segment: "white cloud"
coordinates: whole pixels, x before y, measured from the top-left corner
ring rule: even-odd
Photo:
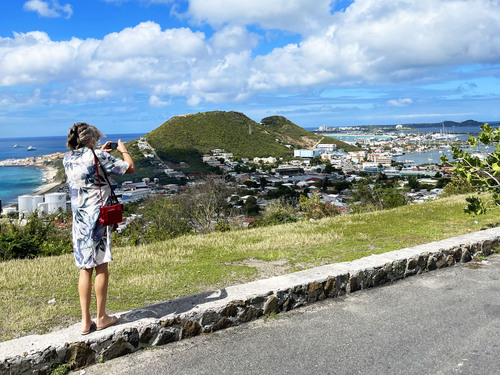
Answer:
[[[171,104],[170,103],[170,102],[160,100],[162,99],[155,95],[151,95],[149,99],[149,105],[152,107],[157,108],[161,108]]]
[[[269,29],[279,29],[294,32],[299,32],[304,33],[319,29],[331,18],[330,11],[329,13],[331,0],[275,0],[271,1],[265,0],[213,0],[209,1],[203,0],[189,0],[189,6],[188,13],[196,22],[205,22],[213,26],[218,27],[226,24],[235,25],[242,25],[259,24],[262,28]]]
[[[238,51],[251,50],[258,46],[260,37],[253,33],[249,33],[244,27],[238,26],[226,26],[214,33],[210,40],[210,43],[213,48],[218,51]]]
[[[401,99],[397,99],[389,100],[388,103],[389,105],[399,107],[403,107],[409,105],[413,103],[413,100],[410,98],[399,98]]]
[[[33,11],[37,13],[40,17],[55,18],[61,17],[64,15],[66,19],[71,17],[73,13],[72,6],[69,4],[62,5],[56,0],[52,0],[50,4],[46,1],[40,0],[29,0],[24,3],[23,9],[27,11]]]
[[[197,105],[203,101],[214,102],[241,100],[245,97],[251,57],[252,36],[237,28],[224,29],[207,42],[203,33],[192,31],[186,28],[161,30],[157,23],[145,22],[117,33],[109,34],[101,40],[91,39],[83,40],[75,38],[69,41],[54,42],[44,32],[16,33],[13,38],[0,38],[0,87],[16,86],[57,85],[58,89],[52,89],[52,95],[67,103],[111,98],[111,92],[115,95],[129,95],[142,90],[150,95],[149,103],[153,106],[162,106],[173,96],[184,96],[189,103]],[[229,44],[224,45],[222,35],[228,35]],[[61,90],[61,85],[68,88]],[[160,100],[164,96],[168,100]]]
[[[385,84],[395,82],[443,78],[443,69],[464,64],[487,63],[497,63],[500,59],[500,9],[498,0],[449,0],[445,1],[423,0],[416,2],[412,0],[357,0],[344,12],[335,14],[329,28],[307,37],[299,44],[295,44],[276,49],[269,54],[256,59],[251,80],[253,87],[269,86],[273,88],[290,86],[323,84],[348,85],[367,83]]]
[[[0,70],[2,74],[0,78],[0,86],[20,86],[34,84],[44,84],[56,81],[63,81],[69,78],[74,71],[74,65],[78,60],[79,54],[78,47],[81,45],[82,41],[75,39],[68,42],[55,42],[51,41],[47,34],[42,32],[31,32],[27,33],[14,33],[14,39],[6,38],[0,38]]]
[[[357,0],[343,12],[331,14],[329,10],[330,0],[276,0],[272,2],[263,0],[243,1],[216,0],[212,1],[190,0],[188,13],[195,21],[211,23],[216,29],[209,39],[204,33],[187,28],[164,29],[154,22],[146,22],[107,35],[102,39],[72,39],[68,41],[54,41],[44,32],[15,33],[13,38],[0,38],[0,86],[9,87],[46,85],[43,93],[54,100],[79,101],[131,97],[136,93],[147,94],[151,106],[162,106],[174,97],[183,97],[189,105],[196,106],[205,103],[244,101],[253,95],[269,91],[295,92],[369,84],[378,85],[443,79],[443,72],[454,75],[452,67],[470,64],[497,64],[500,59],[500,9],[498,0],[420,0]],[[263,28],[303,33],[301,43],[278,46],[267,54],[256,55],[261,37],[248,31],[247,26],[256,22]],[[50,14],[50,10],[62,12],[59,3],[33,0],[24,3],[42,14]],[[388,105],[401,106],[412,104],[412,100],[405,97],[388,101]]]

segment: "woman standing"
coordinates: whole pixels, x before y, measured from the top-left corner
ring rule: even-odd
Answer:
[[[106,315],[106,303],[108,283],[108,262],[112,260],[111,248],[112,226],[103,227],[99,220],[99,208],[110,199],[111,188],[105,181],[103,172],[96,173],[96,163],[93,150],[98,141],[105,136],[95,127],[85,123],[76,123],[70,128],[66,145],[72,151],[66,155],[63,162],[69,186],[73,216],[73,247],[76,266],[80,269],[78,289],[82,314],[81,332],[84,336],[94,329],[101,330],[114,324],[118,321],[118,317]],[[117,150],[121,152],[124,160],[118,159],[109,154],[111,150],[109,141],[104,144],[100,150],[95,150],[95,154],[98,159],[99,168],[103,168],[108,174],[122,175],[134,172],[134,164],[123,142],[118,140]],[[97,318],[95,324],[90,318],[90,307],[93,269],[96,273],[94,285],[97,305]],[[102,193],[102,202],[100,193],[99,179]]]

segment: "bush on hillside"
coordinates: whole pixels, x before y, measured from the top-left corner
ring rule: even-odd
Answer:
[[[28,217],[26,223],[23,225],[13,220],[2,226],[0,233],[0,260],[31,258],[45,256],[58,255],[72,252],[71,213],[63,213],[61,212],[47,216],[36,212]]]
[[[487,123],[480,127],[482,131],[477,137],[468,137],[468,143],[470,147],[479,151],[473,154],[462,150],[456,146],[452,146],[453,157],[455,160],[452,164],[448,161],[447,157],[443,155],[441,159],[444,164],[453,166],[452,172],[455,177],[465,181],[478,193],[486,192],[491,193],[491,198],[472,196],[466,197],[467,205],[464,210],[466,213],[476,215],[485,213],[490,208],[500,208],[500,127],[493,128]],[[486,147],[494,145],[493,149]]]
[[[315,194],[311,197],[301,195],[299,199],[301,211],[305,219],[314,219],[314,220],[337,215],[341,212],[334,206],[330,204],[321,201],[321,197],[319,194]]]
[[[454,176],[443,188],[443,196],[448,196],[466,194],[474,192],[474,188],[465,180],[456,176]]]
[[[408,201],[401,191],[394,187],[394,184],[388,182],[371,184],[371,181],[365,179],[357,182],[356,186],[351,190],[352,198],[351,196],[349,207],[351,211],[357,213],[375,211],[386,209],[390,209],[405,205]]]
[[[287,223],[296,222],[300,219],[298,209],[293,205],[286,202],[284,198],[280,198],[265,207],[265,209],[261,211],[261,215],[256,225],[261,226],[269,226],[283,224]]]

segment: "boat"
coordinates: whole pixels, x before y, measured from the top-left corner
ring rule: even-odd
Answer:
[[[27,149],[29,151],[33,151],[37,149],[35,147],[30,145]]]
[[[24,146],[17,144],[16,144],[12,147],[15,148],[20,148]]]

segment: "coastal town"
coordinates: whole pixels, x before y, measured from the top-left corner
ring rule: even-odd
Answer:
[[[450,168],[436,163],[427,163],[418,166],[410,157],[398,163],[395,159],[401,156],[435,150],[446,150],[452,142],[458,142],[458,134],[433,133],[425,134],[399,132],[360,137],[349,143],[359,147],[358,151],[347,152],[337,148],[335,144],[319,143],[312,149],[293,149],[293,156],[287,159],[274,157],[248,158],[235,158],[233,154],[222,149],[215,149],[203,156],[203,162],[227,177],[225,183],[235,189],[230,199],[231,203],[237,205],[245,204],[249,198],[255,199],[257,205],[262,209],[275,200],[278,195],[272,193],[284,188],[320,198],[320,202],[333,206],[340,212],[344,212],[351,197],[349,189],[340,190],[327,187],[342,182],[355,182],[371,175],[382,174],[389,178],[398,178],[400,190],[404,187],[410,177],[416,178],[419,183],[428,187],[417,191],[405,189],[404,194],[409,202],[422,202],[437,198],[442,192],[442,188],[435,187],[439,177],[449,176]],[[64,154],[59,152],[50,155],[36,156],[20,159],[11,159],[0,161],[0,166],[21,166],[42,168],[45,172],[44,179],[45,184],[35,194],[18,196],[18,203],[4,206],[3,214],[25,215],[38,210],[52,212],[60,207],[64,210],[69,209],[69,198],[66,184],[56,178],[58,170],[57,165],[61,168]],[[145,138],[141,137],[137,142],[137,146],[144,158],[162,170],[165,175],[178,183],[161,184],[158,178],[144,178],[140,181],[126,181],[115,187],[118,196],[122,203],[135,202],[152,195],[172,196],[204,181],[181,170],[172,168],[161,160]],[[54,200],[53,194],[58,194],[58,201],[64,195],[65,205],[48,206],[48,201]],[[248,222],[252,222],[251,218],[241,217]],[[326,129],[319,128],[318,132],[325,133]]]

